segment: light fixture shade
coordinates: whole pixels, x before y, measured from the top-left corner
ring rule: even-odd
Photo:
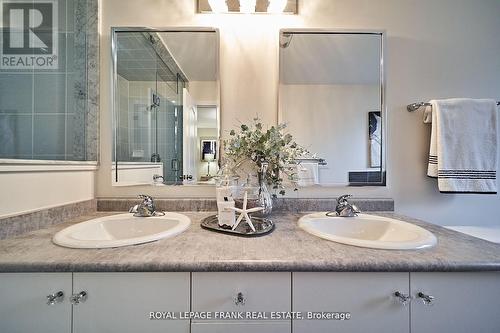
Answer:
[[[204,155],[204,161],[209,162],[210,162],[214,161],[215,157],[215,155],[213,154],[207,153],[205,154]]]
[[[208,0],[208,3],[213,13],[223,13],[228,12],[228,6],[226,2],[226,0]]]
[[[267,11],[270,13],[283,13],[287,5],[288,0],[269,0],[269,6]]]
[[[274,14],[298,14],[298,0],[197,0],[198,4],[197,9],[198,13],[252,13],[267,14],[265,13]]]
[[[256,7],[256,0],[240,0],[240,12],[243,13],[255,13]]]
[[[201,160],[204,161],[212,161],[217,158],[217,141],[212,139],[202,139],[201,142],[200,146],[201,154]],[[207,159],[211,157],[208,155],[211,155],[212,160]]]

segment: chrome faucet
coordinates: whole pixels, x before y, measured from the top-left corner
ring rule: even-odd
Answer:
[[[139,217],[161,216],[165,214],[166,213],[156,211],[153,198],[152,197],[147,195],[142,194],[138,197],[144,200],[141,203],[130,208],[129,211],[130,213],[134,213],[134,216]]]
[[[325,215],[329,216],[350,217],[354,217],[358,215],[356,214],[361,213],[361,212],[357,206],[348,202],[348,199],[352,197],[352,195],[345,194],[337,198],[337,204],[334,212],[329,212]]]

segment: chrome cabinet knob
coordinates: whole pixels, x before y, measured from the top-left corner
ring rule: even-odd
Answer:
[[[86,291],[81,291],[81,292],[77,294],[73,294],[71,297],[71,303],[75,305],[82,303],[86,301],[88,297],[88,295]]]
[[[59,302],[62,302],[64,298],[64,293],[63,291],[59,291],[50,295],[46,296],[47,300],[47,305],[54,305]]]
[[[397,298],[402,305],[404,306],[408,305],[408,304],[411,300],[411,296],[407,294],[405,294],[399,291],[397,291],[392,295]]]
[[[430,305],[434,304],[434,301],[435,297],[431,295],[424,294],[423,292],[419,292],[417,295],[422,301],[424,305]]]
[[[236,306],[237,304],[237,306],[244,305],[245,303],[245,299],[242,293],[243,292],[239,292],[234,300]]]

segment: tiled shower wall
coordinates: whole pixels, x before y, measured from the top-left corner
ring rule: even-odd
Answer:
[[[97,160],[98,136],[99,73],[98,66],[97,0],[57,0],[58,16],[57,34],[58,38],[58,67],[54,69],[0,69],[0,158],[47,160]]]

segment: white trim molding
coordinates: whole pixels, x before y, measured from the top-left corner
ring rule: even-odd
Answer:
[[[31,172],[46,172],[69,171],[96,171],[98,168],[98,161],[68,161],[46,160],[35,160],[13,159],[0,159],[0,173]]]

